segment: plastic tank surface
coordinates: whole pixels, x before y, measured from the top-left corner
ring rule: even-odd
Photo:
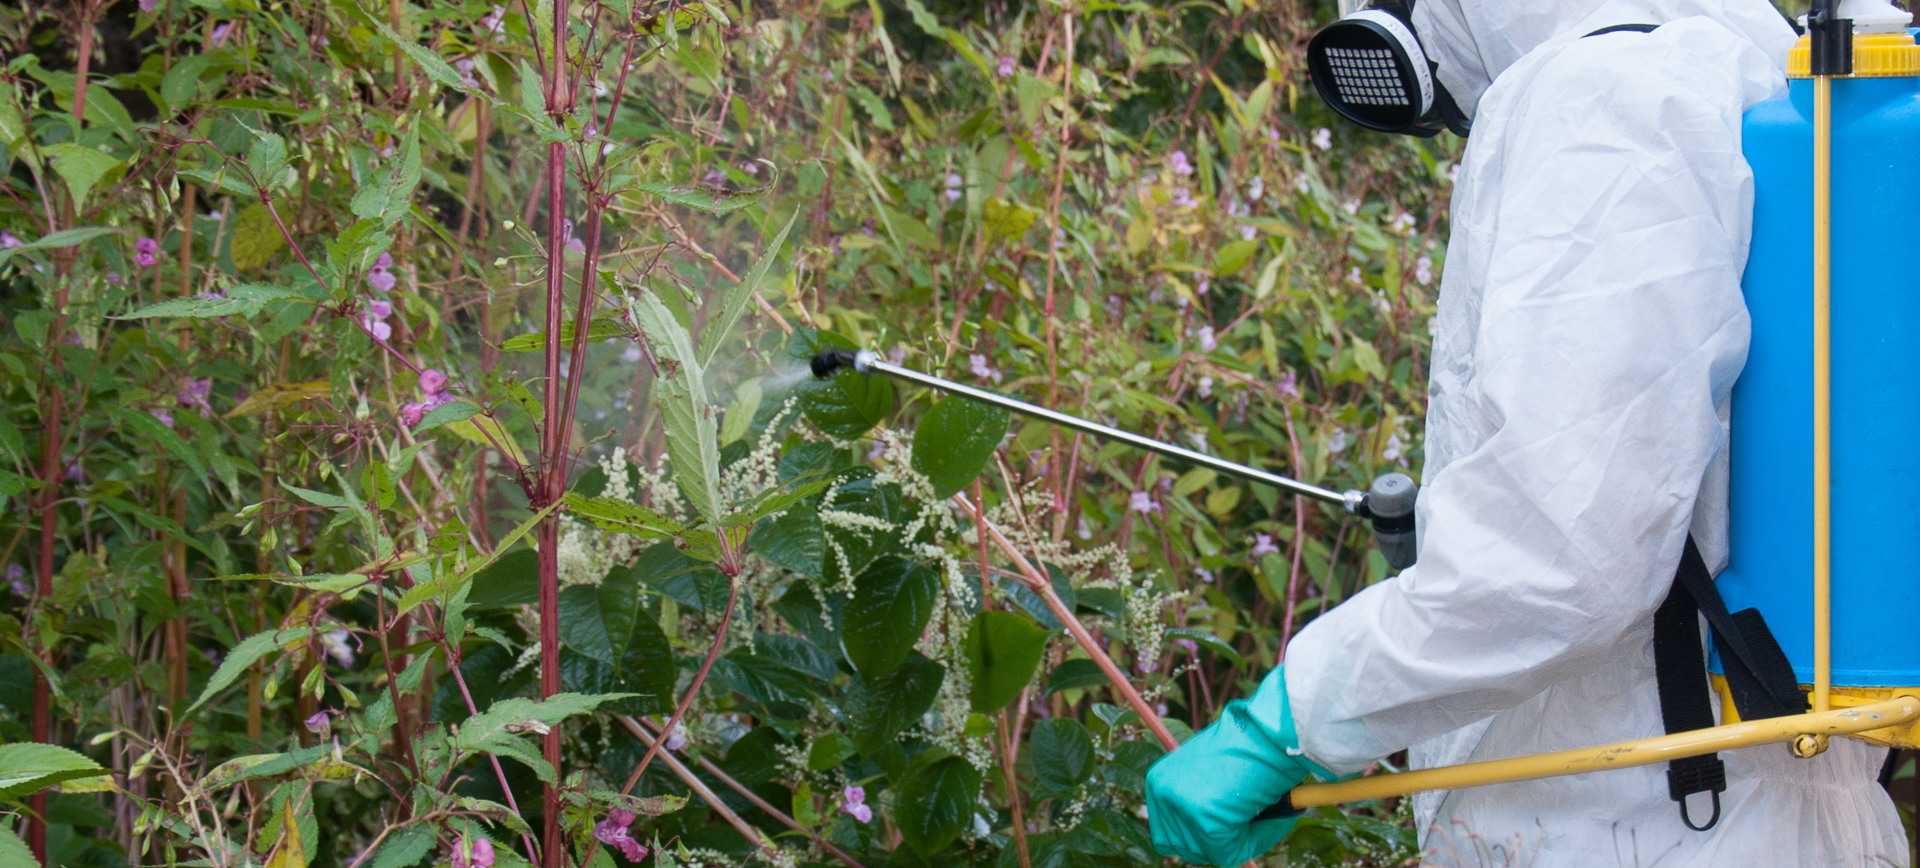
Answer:
[[[1833,79],[1832,190],[1832,682],[1838,687],[1920,687],[1920,447],[1920,270],[1913,258],[1920,252],[1920,77]],[[1744,151],[1755,175],[1754,230],[1742,286],[1753,322],[1751,353],[1733,394],[1732,443],[1731,561],[1717,581],[1731,610],[1758,606],[1804,683],[1813,681],[1812,342],[1812,81],[1791,80],[1788,97],[1758,104],[1748,111],[1743,126]]]

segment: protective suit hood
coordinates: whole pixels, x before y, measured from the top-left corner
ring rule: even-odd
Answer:
[[[1418,0],[1411,14],[1423,47],[1438,65],[1437,75],[1469,118],[1474,115],[1481,96],[1501,73],[1535,48],[1559,39],[1572,39],[1614,24],[1661,24],[1696,16],[1711,19],[1759,47],[1784,70],[1786,53],[1796,38],[1789,24],[1766,0],[1500,0]]]

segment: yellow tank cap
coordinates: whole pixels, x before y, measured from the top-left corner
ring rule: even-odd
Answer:
[[[1912,35],[1904,33],[1860,34],[1854,36],[1854,74],[1835,78],[1894,77],[1920,76],[1920,46]],[[1787,71],[1788,78],[1810,78],[1810,38],[1803,35],[1789,53]]]

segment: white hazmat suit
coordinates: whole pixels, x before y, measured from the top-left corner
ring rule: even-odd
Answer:
[[[1750,236],[1754,181],[1741,153],[1741,115],[1754,103],[1783,94],[1792,29],[1766,0],[1418,0],[1413,21],[1442,81],[1475,121],[1452,202],[1452,229],[1435,330],[1417,565],[1312,621],[1287,648],[1285,684],[1305,754],[1336,772],[1352,773],[1409,744],[1413,766],[1424,768],[1599,745],[1663,734],[1652,652],[1652,614],[1666,596],[1690,530],[1716,574],[1727,560],[1727,427],[1731,388],[1745,361],[1750,326],[1739,286]],[[1875,780],[1886,749],[1839,737],[1824,755],[1800,761],[1782,744],[1724,753],[1728,780],[1720,822],[1706,833],[1685,829],[1659,765],[1415,796],[1427,864],[1524,867],[1908,865],[1901,820]],[[1604,26],[1658,24],[1657,31],[1581,37]],[[1694,818],[1705,820],[1704,796],[1695,796]]]

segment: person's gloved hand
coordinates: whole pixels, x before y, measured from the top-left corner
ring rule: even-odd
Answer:
[[[1334,776],[1307,759],[1300,750],[1286,696],[1283,668],[1277,668],[1267,676],[1251,699],[1229,702],[1221,718],[1153,765],[1147,776],[1145,794],[1153,843],[1160,855],[1219,866],[1233,866],[1266,852],[1287,836],[1297,818],[1254,820],[1256,814],[1276,803],[1311,772],[1329,780]]]

